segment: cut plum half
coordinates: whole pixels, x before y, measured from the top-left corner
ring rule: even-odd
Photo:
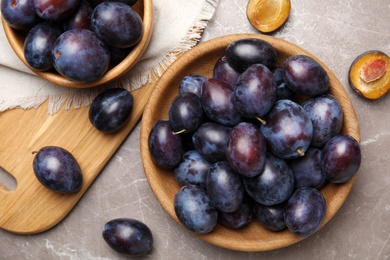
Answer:
[[[363,53],[354,59],[350,67],[348,76],[350,87],[360,95],[368,99],[378,99],[386,94],[390,88],[390,60],[389,56],[382,52],[377,50],[371,50]]]
[[[264,33],[266,33],[274,31],[283,25],[287,19],[290,13],[291,7],[290,0],[249,0],[247,6],[247,17],[252,26],[253,26],[258,30]]]

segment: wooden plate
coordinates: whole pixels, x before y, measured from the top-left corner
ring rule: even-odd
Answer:
[[[97,86],[111,81],[121,76],[132,68],[141,57],[149,45],[152,29],[153,7],[152,0],[140,0],[132,7],[141,17],[143,21],[144,33],[141,39],[123,61],[114,67],[110,68],[101,78],[93,82],[82,83],[73,81],[62,76],[53,69],[45,72],[38,71],[28,65],[24,57],[23,47],[25,38],[28,32],[12,29],[2,18],[3,27],[7,38],[14,51],[21,61],[37,75],[49,81],[58,85],[74,88],[87,88]]]
[[[163,170],[154,164],[148,150],[148,137],[153,124],[160,119],[168,119],[168,110],[170,103],[178,93],[179,83],[184,76],[190,74],[198,74],[211,77],[213,67],[218,58],[222,56],[228,44],[235,40],[251,37],[262,39],[267,41],[275,47],[279,55],[277,65],[281,65],[286,58],[292,55],[303,54],[313,57],[323,66],[329,75],[330,81],[330,92],[340,101],[344,115],[344,123],[342,132],[350,135],[360,142],[358,123],[354,109],[348,96],[341,84],[329,68],[310,53],[295,45],[280,39],[269,36],[253,34],[237,34],[214,39],[200,44],[181,56],[170,66],[159,80],[147,104],[143,115],[140,138],[141,156],[146,177],[156,197],[163,207],[172,218],[180,224],[175,214],[173,203],[174,196],[180,187],[176,182],[171,171]],[[204,235],[195,235],[201,239],[217,246],[240,251],[265,251],[284,247],[302,240],[287,230],[280,232],[275,232],[265,229],[256,221],[252,221],[249,226],[238,230],[229,229],[219,225],[211,233]],[[335,215],[347,197],[353,185],[354,179],[347,183],[340,185],[329,184],[321,191],[325,197],[327,204],[327,211],[323,226]]]

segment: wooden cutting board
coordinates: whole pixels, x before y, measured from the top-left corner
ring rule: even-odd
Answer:
[[[89,106],[71,110],[63,109],[53,115],[48,114],[47,101],[37,109],[26,110],[14,109],[0,113],[0,166],[14,177],[17,183],[16,188],[9,190],[0,184],[0,228],[19,234],[32,234],[42,232],[56,225],[69,213],[91,184],[140,119],[147,101],[155,84],[149,84],[139,89],[132,91],[134,98],[134,104],[131,118],[125,127],[118,132],[110,134],[101,133],[93,127],[89,121],[88,114]],[[73,154],[79,163],[83,173],[84,179],[82,188],[79,192],[72,194],[59,194],[47,189],[39,183],[34,174],[32,166],[34,156],[32,152],[48,145],[55,145],[65,148]]]

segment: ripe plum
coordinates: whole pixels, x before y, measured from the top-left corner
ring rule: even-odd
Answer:
[[[294,159],[289,161],[291,167],[294,174],[295,189],[302,187],[310,187],[320,189],[325,185],[326,181],[325,176],[321,168],[322,155],[322,151],[318,148],[310,146],[307,150],[304,156]]]
[[[313,133],[313,126],[310,118],[305,110],[298,104],[291,100],[283,99],[275,102],[275,104],[269,113],[265,117],[266,124],[261,125],[261,130],[266,140],[269,150],[277,156],[284,159],[292,159],[303,155],[308,148],[311,142]]]
[[[82,172],[77,161],[70,152],[63,148],[55,146],[44,146],[36,154],[33,161],[33,168],[35,175],[42,185],[51,190],[62,193],[70,193],[79,191],[81,188],[83,180]]]
[[[247,38],[245,39],[237,40],[233,42],[228,45],[225,51],[225,56],[229,63],[233,68],[239,72],[243,72],[250,66],[254,64],[259,63],[264,65],[270,69],[272,69],[275,65],[277,57],[277,53],[275,49],[271,44],[266,41],[260,39],[254,38]]]
[[[264,168],[262,172],[256,176],[252,177],[244,177],[243,181],[246,192],[257,202],[261,204],[269,206],[279,204],[287,200],[291,195],[293,191],[294,187],[294,177],[291,168],[286,161],[275,156],[270,153],[267,153],[265,164]]]
[[[56,0],[33,0],[35,10],[39,17],[43,18],[44,20],[53,21],[60,21],[65,19],[71,15],[78,7],[81,1],[82,0],[60,0],[62,1]]]
[[[211,232],[215,227],[217,223],[218,217],[218,211],[214,208],[208,195],[205,190],[195,185],[187,184],[180,189],[175,195],[174,200],[174,209],[177,216],[180,222],[185,227],[191,231],[198,234],[205,234]]]
[[[34,7],[33,0],[1,0],[1,14],[4,19],[10,27],[19,30],[27,30],[31,28],[42,20],[39,17],[36,13]]]
[[[285,210],[285,220],[287,228],[295,235],[301,237],[307,237],[314,233],[319,228],[323,221],[325,217],[326,211],[326,204],[325,199],[321,193],[316,189],[308,187],[304,187],[296,190],[292,195],[287,202]]]
[[[312,121],[313,127],[313,135],[311,145],[317,147],[323,147],[328,140],[332,137],[340,133],[342,127],[343,121],[343,114],[341,106],[339,102],[333,95],[329,94],[318,96],[310,98],[301,105],[308,114]]]
[[[109,45],[121,48],[127,48],[132,46],[139,42],[144,32],[142,20],[139,14],[128,5],[120,2],[103,2],[94,8],[91,18],[91,23],[92,29],[101,40],[108,45]]]
[[[25,39],[24,44],[24,56],[27,63],[32,67],[37,70],[41,71],[45,71],[53,68],[53,64],[52,51],[54,45],[57,39],[63,32],[61,28],[57,24],[50,22],[42,22],[34,26],[28,33]]]
[[[195,94],[200,98],[201,98],[202,85],[207,79],[206,77],[198,74],[191,74],[183,77],[179,84],[179,93],[187,92],[191,92]]]
[[[344,183],[350,180],[357,172],[360,167],[361,161],[361,152],[359,144],[352,136],[340,134],[331,138],[325,145],[323,149],[322,162],[322,170],[325,175],[326,179],[333,183]]]
[[[97,37],[92,31],[84,29],[74,29],[65,32],[58,37],[52,51],[52,55],[54,60],[54,66],[59,73],[65,77],[76,81],[87,82],[91,82],[100,78],[107,71],[110,60],[110,55],[108,50],[106,47]],[[88,45],[88,49],[84,47]]]
[[[90,4],[87,0],[81,0],[81,1],[78,7],[72,14],[72,15],[62,22],[64,30],[79,29],[87,29],[91,30],[91,17],[93,10],[93,9]]]
[[[202,87],[202,95],[201,99],[204,111],[207,116],[214,121],[223,125],[229,126],[233,126],[242,121],[243,117],[238,111],[235,106],[234,101],[234,93],[232,87],[229,83],[217,79],[209,78],[204,83]]]
[[[192,135],[192,139],[195,149],[207,160],[212,163],[220,161],[226,160],[226,156],[225,152],[231,128],[217,123],[211,122],[206,122],[201,125]]]
[[[169,109],[168,113],[169,121],[173,130],[178,133],[184,132],[189,133],[195,131],[199,126],[202,122],[203,118],[203,111],[202,104],[200,98],[196,94],[189,92],[185,92],[177,95],[171,103]]]
[[[276,83],[272,72],[265,66],[261,64],[254,64],[244,71],[239,77],[235,85],[234,91],[235,103],[237,110],[247,118],[256,118],[261,119],[272,107],[276,99]]]
[[[233,68],[231,66],[227,60],[226,56],[222,56],[222,57],[218,59],[216,63],[214,64],[212,78],[218,79],[226,82],[233,86],[234,86],[237,80],[241,73],[237,71]]]
[[[218,212],[218,223],[228,228],[237,229],[241,228],[248,225],[252,219],[253,217],[252,205],[253,203],[251,199],[246,195],[244,195],[242,202],[237,210],[232,212]]]
[[[286,224],[284,218],[284,203],[270,206],[263,205],[255,202],[253,208],[253,218],[260,222],[264,227],[273,231],[280,231],[285,229],[286,228]]]
[[[321,95],[326,93],[329,88],[329,78],[327,73],[323,67],[314,59],[306,55],[294,55],[286,59],[283,66],[284,72],[284,79],[288,87],[295,92],[302,95],[311,96]]]
[[[206,160],[198,151],[194,150],[189,150],[183,155],[181,160],[178,166],[174,168],[173,173],[176,181],[182,186],[188,184],[192,184],[197,185],[205,189],[206,189],[206,180],[207,176],[211,163]]]
[[[151,251],[153,246],[153,236],[151,231],[147,225],[140,221],[134,219],[126,218],[120,218],[116,219],[113,219],[109,221],[104,225],[102,235],[107,244],[113,249],[118,252],[126,255],[135,256],[141,256],[145,255]]]
[[[118,88],[113,88],[111,89],[107,89],[99,94],[92,102],[90,106],[89,113],[89,117],[90,121],[94,127],[100,131],[105,132],[112,132],[117,131],[122,128],[129,119],[133,108],[133,102],[134,98],[130,92],[124,89]]]
[[[258,127],[250,123],[246,122],[241,122],[232,128],[228,141],[226,149],[226,154],[227,160],[232,168],[238,173],[244,176],[248,177],[252,177],[260,174],[264,167],[266,159],[266,143],[264,138]]]
[[[181,136],[179,135],[175,135],[170,125],[169,121],[165,120],[158,120],[153,126],[150,132],[148,140],[148,147],[152,157],[153,161],[160,167],[166,169],[173,169],[179,164],[182,157],[184,153]]]
[[[241,204],[243,199],[244,193],[244,189],[241,180],[240,176],[231,168],[228,162],[224,161],[222,161],[212,164],[207,175],[206,182],[206,191],[209,196],[214,207],[218,210],[224,212],[232,212],[237,210]]]

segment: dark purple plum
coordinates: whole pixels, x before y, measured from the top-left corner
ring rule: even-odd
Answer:
[[[61,21],[67,18],[73,14],[73,13],[78,7],[81,1],[82,0],[33,0],[35,10],[38,16],[48,21]]]
[[[234,94],[232,86],[228,83],[217,79],[209,78],[204,83],[202,87],[202,95],[201,99],[204,111],[207,116],[212,120],[223,125],[232,126],[237,124],[243,120],[243,116],[239,113],[235,106],[234,101]]]
[[[140,221],[135,219],[125,218],[117,218],[109,221],[104,225],[102,235],[107,244],[113,249],[118,252],[122,254],[133,256],[143,256],[147,254],[152,250],[153,246],[153,236],[151,231],[147,225]]]
[[[293,191],[294,187],[294,177],[291,168],[286,161],[275,156],[270,153],[267,153],[265,164],[264,168],[262,172],[256,176],[252,177],[244,177],[243,181],[245,189],[249,196],[255,201],[261,204],[269,206],[279,204],[287,200],[291,195]]]
[[[81,1],[78,8],[72,13],[72,15],[62,22],[64,30],[79,29],[87,29],[91,30],[91,17],[93,10],[93,9],[90,4],[87,0],[81,0]]]
[[[80,191],[83,181],[83,177],[82,172],[78,163],[74,156],[70,152],[63,148],[55,146],[44,146],[35,155],[33,162],[33,170],[35,175],[42,185],[51,190],[61,193],[70,193]]]
[[[237,110],[247,118],[256,118],[261,119],[271,108],[273,106],[276,99],[276,83],[274,79],[273,74],[267,67],[261,64],[254,64],[245,70],[239,77],[235,85],[234,92],[235,99],[234,99]]]
[[[196,150],[206,159],[210,162],[213,163],[220,161],[226,160],[226,153],[225,153],[231,127],[224,126],[220,124],[212,122],[206,122],[199,126],[199,128],[193,133],[192,137],[192,141]]]
[[[92,29],[101,40],[108,45],[109,45],[121,48],[127,48],[133,46],[140,41],[143,35],[144,31],[142,20],[139,14],[128,5],[120,2],[103,2],[94,8],[91,18],[91,23]]]
[[[2,17],[10,27],[19,30],[28,30],[41,21],[41,20],[34,10],[33,0],[1,0],[1,13]]]
[[[102,132],[108,133],[117,131],[123,127],[130,118],[133,107],[134,99],[132,94],[128,91],[124,89],[120,88],[113,88],[105,90],[95,97],[90,106],[89,111],[89,117],[90,121],[95,128]]]
[[[132,6],[136,4],[138,0],[86,0],[92,5],[90,6],[95,7],[99,4],[103,2],[108,2],[112,1],[124,3],[129,5]]]
[[[206,189],[206,180],[207,176],[211,163],[206,160],[198,151],[194,150],[186,151],[179,164],[174,168],[173,173],[176,181],[182,186],[189,184],[197,185],[205,189]]]
[[[169,121],[173,130],[178,133],[184,133],[182,132],[190,133],[195,131],[200,125],[203,121],[203,110],[201,101],[199,97],[195,94],[190,92],[180,93],[174,98],[175,99],[171,102],[168,113]]]
[[[92,31],[84,29],[74,29],[65,32],[58,38],[53,48],[52,54],[55,68],[61,75],[72,80],[82,82],[90,82],[98,80],[107,71],[110,61],[110,53],[106,47],[97,37]]]
[[[306,152],[304,156],[294,159],[289,161],[291,167],[294,174],[294,178],[295,188],[296,189],[303,187],[310,187],[320,189],[325,185],[326,181],[325,176],[321,168],[322,156],[322,152],[319,148],[313,147],[309,147]]]
[[[286,224],[284,218],[284,203],[270,206],[263,205],[255,202],[253,206],[253,219],[257,220],[258,221],[266,228],[276,232],[284,230],[286,228]]]
[[[253,217],[253,212],[252,207],[253,201],[245,195],[242,202],[237,210],[233,212],[218,212],[218,223],[228,228],[234,229],[238,229],[247,226],[251,221]]]
[[[188,229],[193,232],[197,234],[203,234],[210,233],[214,229],[217,224],[218,216],[218,211],[214,208],[208,195],[205,190],[200,187],[195,185],[187,184],[180,189],[175,195],[174,200],[174,209],[177,217],[181,224]]]
[[[237,210],[241,204],[244,196],[244,188],[242,184],[241,177],[230,167],[229,163],[225,161],[223,161],[212,164],[207,175],[206,182],[206,190],[210,198],[213,205],[218,211],[227,212],[232,212]]]
[[[233,86],[234,86],[237,80],[241,73],[232,68],[228,62],[225,56],[222,56],[222,57],[218,59],[216,63],[214,64],[212,78],[218,79],[226,82]]]
[[[152,158],[156,165],[164,169],[173,169],[179,164],[184,153],[181,136],[179,135],[175,135],[170,125],[169,121],[165,120],[159,120],[153,125],[151,130],[149,134],[148,143],[148,147]]]
[[[191,92],[195,94],[200,98],[201,98],[202,85],[207,79],[206,77],[198,74],[191,74],[183,77],[179,84],[179,93],[187,92]]]
[[[284,80],[284,69],[281,67],[276,67],[272,70],[276,84],[276,100],[285,99],[291,99],[293,98],[295,93],[290,89],[287,86],[287,85]]]
[[[343,123],[343,114],[341,106],[339,102],[333,95],[329,94],[318,96],[310,98],[300,105],[305,109],[312,121],[313,127],[313,135],[311,145],[317,147],[323,147],[328,140],[334,136],[340,133]]]
[[[333,183],[344,183],[348,181],[356,174],[360,167],[361,161],[361,151],[359,143],[351,136],[342,134],[340,134],[331,138],[325,145],[322,151],[322,160],[321,169],[325,175],[326,179]]]
[[[300,157],[305,153],[311,143],[313,132],[313,128],[311,120],[306,111],[298,104],[291,100],[283,99],[275,102],[274,106],[264,118],[267,123],[262,125],[261,126],[261,130],[266,140],[268,149],[270,151],[277,156],[283,159],[291,159]]]
[[[277,53],[275,48],[271,44],[266,41],[260,39],[254,38],[247,38],[234,41],[227,46],[225,53],[226,58],[231,66],[237,71],[242,72],[246,70],[250,66],[257,63],[262,64],[270,69],[272,69],[275,65],[277,57]]]
[[[33,68],[40,71],[46,71],[53,68],[53,63],[52,50],[57,39],[61,35],[63,31],[58,25],[51,22],[43,22],[34,26],[28,33],[25,39],[24,44],[24,56],[27,63]]]
[[[253,177],[260,174],[264,167],[266,159],[266,153],[267,149],[265,140],[259,128],[252,124],[248,122],[241,122],[232,128],[228,141],[226,150],[226,154],[227,160],[232,168],[238,173],[244,176],[249,177]]]
[[[288,229],[295,235],[301,237],[307,237],[311,235],[318,230],[322,223],[325,217],[326,211],[326,204],[324,196],[316,189],[308,187],[304,187],[295,191],[292,195],[287,202],[285,210],[285,222]]]
[[[323,67],[314,59],[306,55],[293,55],[286,59],[283,66],[284,72],[284,79],[287,85],[290,89],[296,93],[307,96],[313,96],[325,94],[329,88],[329,78],[327,73]]]

